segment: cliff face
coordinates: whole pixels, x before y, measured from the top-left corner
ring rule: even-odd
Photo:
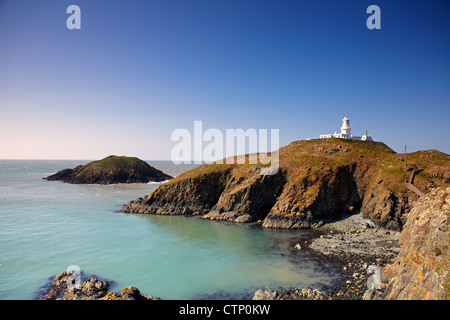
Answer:
[[[217,202],[220,196],[224,190],[230,174],[230,170],[226,168],[225,169],[182,179],[177,178],[162,185],[158,188],[149,196],[132,201],[130,201],[121,211],[126,212],[151,214],[168,215],[195,215],[206,214]]]
[[[73,169],[64,169],[43,179],[51,181],[59,180],[64,182],[76,184],[103,184],[126,183],[146,183],[150,181],[158,182],[173,178],[172,177],[154,168],[144,161],[134,157],[114,156],[113,155],[100,160],[91,162],[85,165],[80,165]]]
[[[244,222],[263,220],[263,226],[270,228],[306,228],[313,227],[334,219],[340,214],[361,211],[365,217],[370,219],[380,226],[393,229],[401,229],[405,222],[411,205],[420,197],[404,185],[415,168],[425,169],[415,177],[414,184],[424,193],[435,187],[449,184],[450,156],[437,151],[426,151],[407,154],[408,172],[404,171],[403,155],[398,155],[381,142],[357,141],[338,139],[318,139],[293,142],[279,150],[280,166],[278,173],[271,176],[260,175],[261,165],[207,164],[185,173],[162,185],[149,196],[130,202],[121,210],[125,212],[161,214],[184,214],[201,215],[208,219]]]
[[[273,206],[276,202],[285,182],[285,177],[281,171],[274,175],[260,175],[258,168],[248,168],[243,176],[230,175],[226,183],[225,187],[218,200],[210,212],[205,215],[204,218],[215,220],[222,220],[240,222],[250,222],[265,218]]]
[[[450,187],[445,188],[438,188],[418,200],[409,214],[408,220],[400,237],[401,250],[394,263],[383,270],[383,275],[389,281],[384,294],[386,299],[431,300],[442,299],[450,299],[450,232],[449,228],[450,212]]]
[[[352,163],[348,165],[342,165],[330,166],[324,169],[314,168],[310,167],[299,174],[292,172],[290,173],[282,193],[264,221],[263,226],[274,228],[308,228],[332,220],[338,215],[347,212],[353,212],[359,209],[361,205],[361,201],[366,184],[362,179],[358,179],[358,167],[357,163]]]

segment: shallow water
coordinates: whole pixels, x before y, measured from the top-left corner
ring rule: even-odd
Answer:
[[[266,287],[311,287],[319,288],[330,284],[336,277],[307,251],[293,251],[292,246],[306,231],[284,231],[263,229],[255,224],[234,224],[205,220],[195,217],[124,214],[118,211],[128,201],[152,192],[159,184],[75,185],[41,179],[61,169],[83,164],[88,161],[0,160],[0,299],[34,299],[40,287],[47,283],[50,277],[65,270],[70,265],[78,265],[85,274],[93,274],[113,281],[112,292],[126,286],[136,286],[144,295],[151,295],[166,299],[233,299],[250,298],[257,289]],[[149,163],[169,174],[179,175],[181,168],[167,162],[153,162]]]

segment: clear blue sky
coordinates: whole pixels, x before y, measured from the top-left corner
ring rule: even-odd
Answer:
[[[280,129],[280,146],[295,140],[317,137],[321,134],[338,131],[344,114],[351,119],[352,133],[360,135],[367,129],[375,140],[382,141],[399,153],[408,144],[408,150],[436,149],[450,154],[450,2],[445,0],[400,1],[330,0],[278,1],[272,0],[174,0],[128,1],[0,0],[0,158],[61,159],[97,159],[112,154],[135,156],[145,159],[169,159],[174,143],[170,141],[171,132],[178,128],[193,129],[194,120],[202,120],[204,128]],[[81,8],[81,30],[70,30],[66,28],[67,6],[75,4]],[[367,7],[376,3],[381,9],[381,30],[366,29]]]

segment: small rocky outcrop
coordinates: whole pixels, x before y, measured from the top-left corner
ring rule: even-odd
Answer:
[[[294,142],[279,149],[279,171],[273,175],[260,175],[262,164],[206,164],[189,171],[162,185],[151,194],[128,203],[123,207],[122,212],[174,215],[202,215],[204,219],[244,222],[262,221],[262,226],[268,228],[289,228],[294,229],[318,227],[335,219],[342,214],[350,214],[360,211],[364,217],[370,219],[376,226],[400,231],[407,220],[409,211],[419,196],[404,185],[412,173],[421,168],[420,173],[414,177],[414,186],[425,193],[436,187],[449,185],[450,181],[447,174],[440,174],[450,171],[450,156],[435,150],[423,151],[407,154],[408,166],[405,173],[404,155],[399,155],[381,142],[361,141],[338,139],[317,139]]]
[[[449,228],[450,214],[450,187],[438,188],[418,200],[409,214],[408,220],[400,237],[400,242],[401,249],[395,261],[383,269],[382,274],[387,285],[383,292],[368,293],[367,297],[400,300],[431,300],[450,299],[450,232]]]
[[[141,294],[138,288],[131,286],[126,288],[122,288],[120,292],[109,292],[101,299],[104,300],[158,300],[160,299],[150,296],[145,296]]]
[[[80,165],[72,169],[64,169],[54,174],[44,178],[49,181],[53,181],[57,180],[74,184],[105,184],[128,183],[147,183],[151,181],[156,182],[166,181],[172,178],[172,177],[157,169],[151,166],[146,162],[137,158],[112,155],[101,160],[91,162],[85,165]]]
[[[92,276],[81,282],[76,286],[68,286],[67,284],[71,279],[71,274],[65,271],[52,277],[52,281],[49,285],[44,294],[39,296],[37,300],[157,300],[159,299],[151,296],[143,296],[137,288],[133,287],[124,288],[119,292],[108,292],[111,283],[107,281],[102,281]]]
[[[276,291],[268,287],[264,289],[260,289],[256,291],[252,300],[330,300],[331,298],[325,294],[316,289],[307,288],[299,289],[294,288],[292,289],[283,289],[279,291]]]

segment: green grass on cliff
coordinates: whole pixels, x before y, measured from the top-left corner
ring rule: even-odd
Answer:
[[[118,156],[112,155],[103,159],[91,162],[85,166],[90,166],[108,169],[113,169],[111,168],[120,169],[137,168],[142,167],[146,167],[148,163],[138,158],[134,157]]]

